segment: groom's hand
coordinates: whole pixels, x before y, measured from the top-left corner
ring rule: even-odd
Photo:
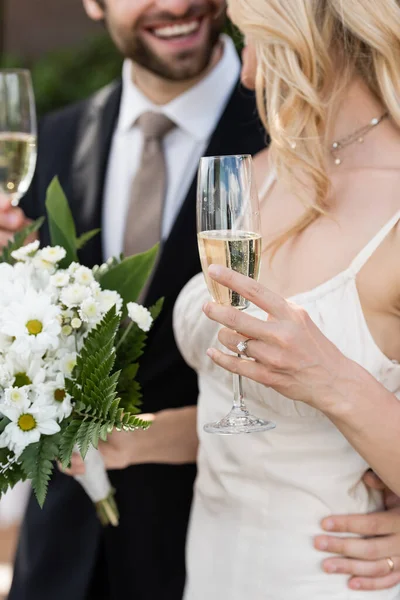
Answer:
[[[0,195],[0,249],[7,245],[8,242],[13,238],[15,233],[27,225],[30,221],[25,216],[21,208],[17,207],[12,207],[9,199],[5,196]]]
[[[400,499],[380,481],[378,477],[369,471],[364,477],[364,482],[371,488],[383,491],[387,511],[361,515],[330,516],[322,522],[323,529],[332,533],[341,533],[344,537],[337,537],[333,535],[320,535],[315,540],[315,547],[321,551],[331,553],[338,556],[328,558],[323,561],[323,569],[328,573],[350,575],[349,587],[354,590],[378,590],[390,588],[400,583]],[[346,537],[346,534],[355,534],[362,537]]]

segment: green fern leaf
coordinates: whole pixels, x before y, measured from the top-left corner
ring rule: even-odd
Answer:
[[[77,440],[77,444],[79,448],[81,455],[83,459],[85,458],[91,443],[91,433],[93,430],[95,424],[92,420],[87,420],[82,422],[78,432]]]
[[[59,451],[60,438],[59,433],[51,436],[42,436],[39,442],[30,445],[25,449],[20,458],[23,470],[27,478],[31,480],[31,484],[39,504],[42,508],[46,497],[48,486],[54,467],[54,460],[58,457]]]
[[[74,419],[68,425],[62,434],[61,439],[59,451],[59,456],[63,468],[68,468],[71,462],[71,458],[73,453],[74,448],[76,444],[79,431],[82,421]]]
[[[15,460],[15,455],[7,448],[0,448],[0,497],[15,486],[18,482],[26,480],[26,476],[22,469],[21,464]]]

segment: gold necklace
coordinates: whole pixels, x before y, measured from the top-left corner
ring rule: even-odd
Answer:
[[[335,165],[339,167],[342,163],[342,159],[339,157],[338,153],[346,147],[356,142],[360,143],[364,143],[364,138],[367,134],[381,123],[385,119],[390,115],[387,111],[379,117],[376,117],[371,120],[369,124],[366,125],[345,137],[339,140],[333,142],[330,149],[331,154],[334,160]]]

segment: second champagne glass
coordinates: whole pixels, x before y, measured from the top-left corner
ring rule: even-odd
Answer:
[[[208,267],[212,264],[220,264],[257,280],[259,276],[262,247],[259,201],[254,179],[251,155],[236,155],[234,156],[204,157],[200,162],[198,177],[197,212],[198,242],[202,267],[208,288],[214,301],[224,305],[229,305],[241,310],[246,309],[250,303],[234,291],[222,286],[211,279],[208,274]],[[245,405],[241,376],[233,375],[234,387],[233,405],[230,413],[218,422],[204,425],[205,432],[219,434],[249,433],[266,431],[274,428],[275,424],[250,414]]]
[[[36,115],[33,88],[29,71],[23,69],[9,70],[0,70],[0,193],[9,197],[13,206],[17,206],[21,198],[28,190],[35,170],[37,153],[36,144]]]

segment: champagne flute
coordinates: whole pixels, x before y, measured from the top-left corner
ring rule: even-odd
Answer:
[[[37,135],[35,103],[30,71],[22,69],[6,69],[0,71],[0,193],[9,197],[12,205],[17,206],[21,198],[27,191],[32,180],[36,164],[37,150]]]
[[[258,196],[255,184],[251,155],[238,155],[234,156],[205,157],[201,159],[198,174],[197,209],[197,221],[199,252],[203,271],[209,291],[214,301],[223,305],[229,305],[243,311],[250,305],[247,300],[236,292],[217,283],[208,276],[208,267],[212,264],[220,264],[257,280],[259,275],[261,261],[262,241],[260,230],[260,213]],[[250,414],[245,405],[241,375],[233,374],[233,406],[229,414],[217,422],[205,425],[204,430],[209,433],[222,434],[252,433],[273,429],[275,424]]]

